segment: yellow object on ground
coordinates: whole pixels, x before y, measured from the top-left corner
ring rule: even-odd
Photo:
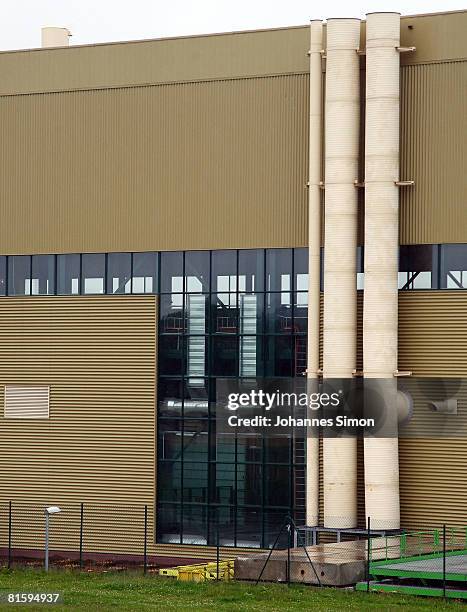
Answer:
[[[201,564],[181,566],[171,568],[159,569],[160,576],[172,577],[182,581],[186,581],[201,582],[209,580],[217,580],[228,581],[233,579],[234,573],[234,559],[221,561],[217,565],[217,562],[212,562],[205,564]]]

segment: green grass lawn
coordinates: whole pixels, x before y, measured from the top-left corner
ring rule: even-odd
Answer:
[[[0,592],[60,592],[63,596],[63,604],[50,606],[52,610],[109,610],[118,609],[130,611],[147,610],[178,610],[183,611],[198,610],[235,611],[239,610],[287,612],[291,611],[370,610],[388,611],[404,609],[409,610],[425,610],[437,608],[466,609],[463,605],[456,602],[443,602],[437,599],[374,593],[370,594],[327,588],[321,589],[297,585],[290,586],[273,584],[262,584],[257,587],[253,584],[237,582],[225,583],[186,583],[150,575],[146,577],[129,572],[121,573],[92,573],[73,571],[52,571],[48,574],[37,570],[0,570]],[[17,605],[15,609],[34,610],[43,610],[46,606],[33,605],[21,606]],[[14,610],[13,605],[0,604],[0,610]]]

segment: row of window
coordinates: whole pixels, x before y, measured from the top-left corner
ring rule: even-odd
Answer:
[[[193,503],[159,503],[157,517],[157,533],[159,542],[175,544],[200,545],[209,545],[214,546],[218,543],[223,546],[271,548],[275,541],[278,548],[286,547],[288,535],[284,528],[280,539],[276,542],[289,511],[275,508],[253,508],[246,506],[210,506]],[[293,516],[297,524],[304,524],[304,512],[295,512]]]
[[[290,249],[267,249],[130,253],[0,256],[0,295],[48,295],[158,293],[176,294],[189,293],[217,293],[221,302],[237,300],[237,294],[281,292],[284,300],[289,300],[290,292],[306,292],[308,288],[308,250],[304,248]],[[399,290],[423,289],[467,289],[467,244],[446,244],[442,245],[413,245],[400,247],[399,270]],[[356,272],[358,288],[362,289],[364,281],[363,264],[363,247],[359,247]]]

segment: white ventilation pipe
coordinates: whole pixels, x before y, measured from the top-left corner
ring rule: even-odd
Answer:
[[[354,183],[358,178],[360,103],[359,56],[357,52],[360,44],[360,19],[329,19],[327,25],[325,119],[325,218],[324,285],[323,359],[323,377],[327,379],[338,378],[352,378],[356,365],[357,304],[356,271],[358,194]],[[357,447],[355,438],[323,439],[324,526],[350,528],[357,526]]]
[[[396,13],[372,13],[367,15],[366,30],[366,132],[365,155],[365,260],[363,340],[364,377],[378,380],[377,384],[390,408],[385,426],[397,432],[397,393],[394,374],[397,369],[398,301],[399,196],[396,183],[399,179],[399,158],[400,66],[398,49],[400,42],[400,15]],[[365,464],[365,496],[366,514],[374,528],[395,529],[400,528],[398,446],[397,437],[366,438],[364,442]]]
[[[70,31],[66,28],[60,27],[43,27],[41,33],[42,31],[42,48],[64,47],[69,46],[69,40],[72,35]]]
[[[320,319],[320,255],[321,233],[321,196],[322,164],[322,72],[323,26],[320,20],[312,20],[310,26],[310,80],[309,99],[310,105],[309,120],[309,263],[308,306],[308,326],[307,377],[317,382],[319,365]],[[315,436],[308,436],[307,441],[306,454],[307,458],[306,475],[306,525],[311,526],[318,525],[319,511],[319,439]],[[314,383],[310,379],[310,386]]]

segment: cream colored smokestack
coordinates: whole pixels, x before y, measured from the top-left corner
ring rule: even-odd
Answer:
[[[356,307],[357,301],[356,278],[357,224],[357,192],[354,183],[358,178],[360,103],[359,67],[360,19],[330,19],[327,23],[325,121],[325,231],[324,266],[323,374],[324,378],[351,378],[356,367],[356,328],[357,324]],[[345,438],[337,439],[324,438],[323,443],[324,520],[325,527],[355,527],[357,523],[357,455],[356,439]]]
[[[69,38],[71,37],[71,33],[68,29],[59,27],[42,27],[42,48],[64,47],[69,46]]]
[[[399,134],[400,90],[399,81],[400,65],[398,49],[400,42],[400,15],[396,13],[372,13],[367,15],[366,32],[366,118],[365,177],[365,259],[363,340],[364,376],[381,380],[381,391],[389,405],[387,426],[396,430],[397,420],[396,386],[394,374],[397,369],[398,303],[399,193],[395,181],[399,181]],[[365,492],[366,512],[374,528],[396,529],[400,527],[398,449],[397,437],[387,438],[365,438]]]
[[[308,299],[308,338],[307,377],[316,381],[318,376],[319,362],[320,289],[321,198],[320,184],[322,179],[321,173],[322,155],[322,53],[323,43],[322,38],[323,26],[321,21],[315,20],[310,23],[310,82],[309,99],[310,103],[309,126],[309,272]],[[319,441],[317,436],[307,438],[306,525],[313,526],[318,524],[319,512]]]

